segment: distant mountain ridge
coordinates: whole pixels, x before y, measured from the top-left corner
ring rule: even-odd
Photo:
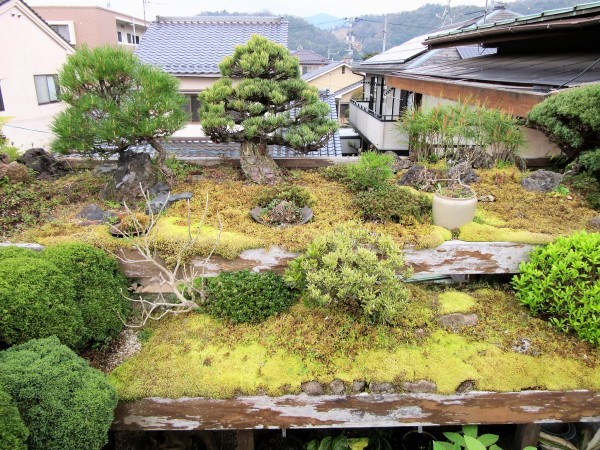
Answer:
[[[339,27],[345,25],[346,19],[344,18],[336,17],[329,14],[322,13],[311,16],[302,18],[310,24],[315,26],[321,29],[328,30]]]

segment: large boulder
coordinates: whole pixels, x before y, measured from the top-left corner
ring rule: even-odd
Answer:
[[[398,182],[399,185],[412,187],[416,189],[426,191],[432,188],[438,175],[433,171],[419,165],[414,165],[408,169],[408,170]]]
[[[32,148],[27,151],[16,160],[18,162],[33,170],[37,173],[36,178],[43,179],[48,179],[60,177],[68,174],[70,170],[68,166],[64,161],[58,160],[51,154],[50,154],[41,148]]]
[[[101,193],[101,197],[106,198],[110,198],[116,201],[135,201],[143,196],[142,190],[156,195],[155,186],[159,185],[159,180],[158,167],[151,162],[150,154],[130,151],[126,151],[120,154],[117,165],[117,169],[114,173],[114,178],[103,189]]]
[[[29,171],[26,166],[25,166],[14,161],[8,164],[0,162],[0,179],[6,176],[11,184],[18,183],[26,182],[30,180],[30,176]]]
[[[545,170],[538,170],[528,177],[522,180],[521,184],[526,191],[533,192],[550,192],[557,188],[562,181],[564,176],[558,173]]]

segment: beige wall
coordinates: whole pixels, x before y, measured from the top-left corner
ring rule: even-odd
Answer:
[[[107,44],[120,44],[129,49],[133,50],[136,46],[127,43],[127,33],[133,34],[133,23],[135,23],[135,34],[142,37],[146,27],[141,19],[135,18],[99,7],[75,7],[39,6],[34,9],[48,22],[61,22],[66,21],[74,23],[76,46],[80,46],[85,43],[91,48]],[[122,42],[118,43],[117,36],[117,30],[122,32]]]
[[[364,77],[356,74],[352,72],[350,67],[342,66],[337,68],[314,79],[307,82],[312,86],[314,86],[320,89],[330,89],[330,91],[334,92],[360,81],[362,81]],[[345,67],[345,70],[342,69]]]
[[[9,43],[3,45],[0,60],[0,87],[4,101],[5,111],[0,112],[0,116],[11,118],[3,128],[3,132],[14,145],[23,150],[33,147],[47,147],[52,137],[49,128],[54,115],[65,107],[61,102],[38,105],[34,80],[34,75],[56,75],[69,54],[73,53],[73,49],[50,29],[31,11],[19,2],[13,1],[0,7],[0,42]]]

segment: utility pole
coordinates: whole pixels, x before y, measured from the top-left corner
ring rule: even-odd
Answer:
[[[384,22],[383,37],[383,41],[382,52],[385,52],[386,48],[387,27],[387,15],[384,15]]]
[[[435,16],[442,20],[442,24],[441,25],[442,27],[445,26],[447,17],[448,17],[451,0],[448,0],[448,1],[443,12],[441,16],[437,15]]]

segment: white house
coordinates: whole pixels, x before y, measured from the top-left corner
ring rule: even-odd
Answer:
[[[3,126],[3,133],[13,145],[23,150],[35,147],[47,148],[53,136],[50,130],[52,119],[64,106],[57,97],[59,91],[57,76],[59,69],[74,51],[72,47],[22,0],[0,0],[0,40],[3,44],[0,60],[0,117],[6,117],[10,120]]]

